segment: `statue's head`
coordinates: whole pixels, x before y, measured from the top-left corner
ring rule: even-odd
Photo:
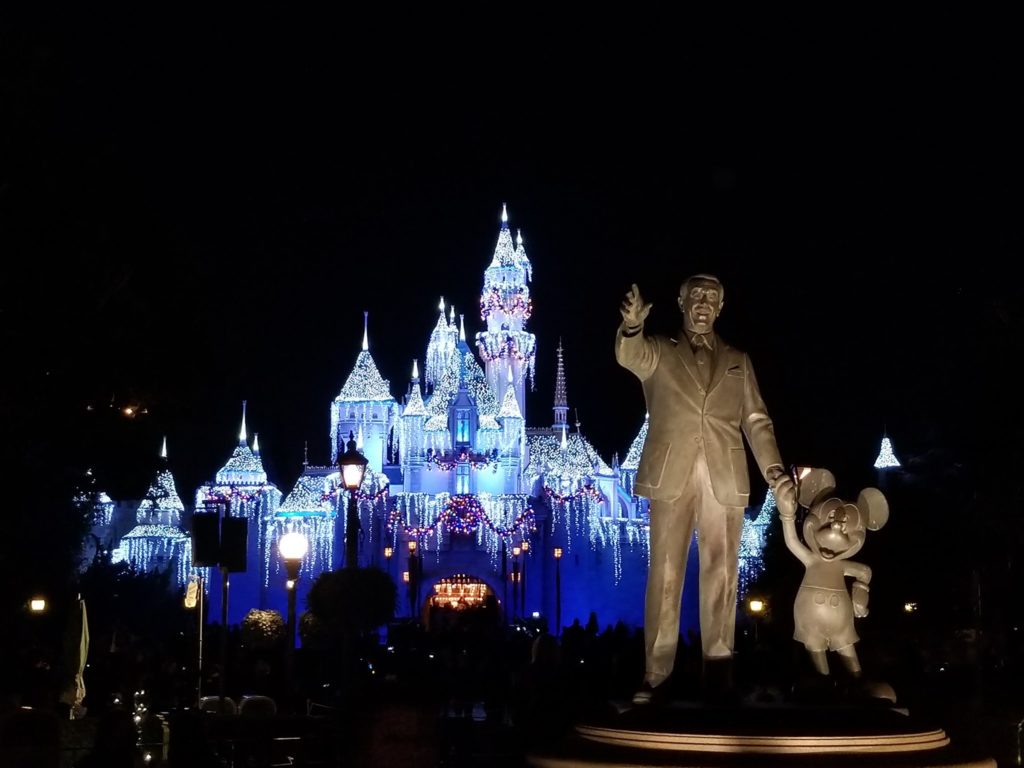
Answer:
[[[867,530],[876,531],[886,524],[889,514],[888,504],[883,494],[877,488],[865,488],[859,494],[856,503],[846,502],[834,495],[835,481],[831,473],[823,469],[806,469],[800,472],[798,494],[801,505],[809,507],[803,526],[803,533],[806,544],[817,556],[826,561],[847,559],[857,553],[863,545]]]
[[[684,318],[684,329],[692,333],[708,333],[712,331],[714,323],[720,313],[724,303],[724,288],[716,276],[705,274],[698,274],[687,279],[680,288],[678,303]]]

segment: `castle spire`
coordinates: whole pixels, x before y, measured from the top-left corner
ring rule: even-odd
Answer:
[[[304,442],[304,452],[303,467],[308,467],[308,440]]]
[[[562,341],[560,337],[557,352],[557,364],[555,389],[553,410],[554,414],[554,422],[553,426],[556,430],[561,426],[567,424],[567,414],[568,408],[563,353]]]
[[[258,437],[258,433],[254,433],[254,441],[252,449],[254,454],[258,455],[260,453]]]
[[[444,313],[445,307],[445,302],[443,296],[441,296],[440,299],[439,308],[440,312],[443,316]]]
[[[246,421],[246,411],[247,401],[243,400],[242,418],[239,436],[239,445],[246,444],[247,440]]]
[[[364,332],[362,342],[362,351],[368,351],[368,311],[364,311]]]
[[[508,219],[507,208],[505,203],[503,203],[502,206],[501,223],[502,229],[508,229]]]
[[[163,438],[161,451],[160,456],[161,458],[166,460],[168,458],[167,449],[167,440],[166,435]]]
[[[419,381],[418,360],[414,359],[412,371],[412,381],[415,383]]]
[[[466,338],[464,324],[464,315],[460,314],[459,319],[459,341],[464,342],[466,341]]]

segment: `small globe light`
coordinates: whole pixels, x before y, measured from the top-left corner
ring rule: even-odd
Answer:
[[[302,533],[293,531],[284,535],[280,540],[279,545],[279,551],[282,558],[286,560],[302,560],[308,552],[308,538]]]

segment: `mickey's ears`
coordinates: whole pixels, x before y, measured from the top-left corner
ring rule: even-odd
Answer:
[[[862,489],[858,497],[857,506],[866,523],[866,527],[871,531],[877,531],[885,525],[889,518],[889,507],[887,501],[881,491],[872,487]]]
[[[798,502],[801,506],[809,508],[835,489],[836,483],[833,475],[829,470],[818,468],[799,468],[798,473]]]

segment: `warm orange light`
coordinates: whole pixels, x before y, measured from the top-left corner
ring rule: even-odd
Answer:
[[[527,552],[529,549],[529,542],[526,540],[524,540],[521,545],[522,549],[523,552]]]
[[[125,407],[123,410],[124,415],[130,417],[134,415],[134,409],[130,407]]]
[[[45,611],[47,606],[45,598],[32,598],[29,603],[29,607],[31,611],[39,613]]]
[[[748,605],[751,612],[756,614],[764,612],[766,606],[764,601],[760,599],[753,598],[749,600]]]
[[[389,546],[384,548],[384,557],[389,560],[392,556],[393,552],[393,548]]]
[[[404,571],[402,575],[403,582],[405,583],[409,583],[410,581],[410,575],[409,571]]]
[[[517,546],[516,546],[512,548],[512,553],[514,557],[518,557],[519,556],[521,552],[521,548]]]
[[[408,543],[408,549],[411,554],[415,554],[418,544],[416,540],[410,540]]]
[[[560,547],[554,547],[553,554],[555,559],[561,559],[564,550]]]

